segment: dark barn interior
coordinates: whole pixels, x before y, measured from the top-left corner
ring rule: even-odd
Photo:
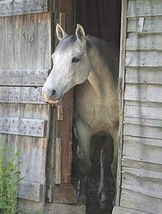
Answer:
[[[76,0],[76,15],[75,19],[77,23],[82,25],[85,31],[85,33],[93,36],[98,37],[106,41],[112,45],[119,53],[120,39],[120,24],[121,0],[113,0],[115,1],[107,0]],[[87,202],[87,214],[96,214],[103,213],[108,214],[112,213],[112,209],[113,207],[112,202],[114,197],[115,191],[115,186],[114,179],[111,179],[112,175],[111,173],[111,169],[109,170],[111,174],[108,179],[109,185],[111,186],[108,193],[110,200],[107,207],[103,207],[103,210],[99,204],[99,200],[97,192],[99,184],[100,176],[100,157],[101,149],[103,145],[106,140],[109,145],[109,150],[106,155],[108,155],[108,161],[111,156],[112,158],[113,148],[113,143],[111,137],[107,136],[97,135],[92,138],[90,146],[91,147],[90,152],[92,165],[88,183],[87,192],[88,201]],[[73,158],[72,177],[72,181],[77,189],[77,185],[78,173],[79,175],[77,164],[79,164],[79,160],[76,154],[77,146],[76,140],[73,135]],[[110,167],[109,165],[105,167]]]
[[[120,20],[121,0],[112,0],[114,1],[108,0],[76,0],[76,23],[80,24],[84,27],[86,34],[92,35],[100,38],[108,42],[111,42],[118,50],[119,48],[120,36]]]

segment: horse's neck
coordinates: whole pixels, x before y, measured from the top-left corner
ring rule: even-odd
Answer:
[[[92,68],[90,73],[88,77],[88,80],[91,86],[95,92],[96,96],[101,99],[110,94],[110,91],[115,90],[116,90],[116,83],[111,71],[108,69],[111,69],[102,58],[102,57],[98,51],[92,49],[89,54],[90,60],[91,60]]]

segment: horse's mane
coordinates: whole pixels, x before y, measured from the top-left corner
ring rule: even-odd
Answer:
[[[88,49],[92,47],[94,47],[96,51],[98,51],[99,54],[107,65],[112,68],[110,70],[112,71],[115,78],[117,79],[118,77],[118,50],[115,49],[112,44],[105,41],[99,38],[92,36],[88,35],[86,36],[87,44]]]

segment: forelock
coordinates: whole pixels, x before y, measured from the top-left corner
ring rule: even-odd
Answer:
[[[77,39],[78,38],[74,35],[69,35],[71,36],[68,36],[61,40],[58,45],[55,51],[57,51],[62,52],[66,50],[71,46],[74,44]]]

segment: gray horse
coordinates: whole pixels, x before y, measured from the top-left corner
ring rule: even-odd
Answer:
[[[46,101],[52,103],[58,103],[66,92],[70,89],[75,86],[74,111],[74,118],[75,134],[79,144],[79,151],[81,175],[79,185],[79,189],[78,200],[84,204],[86,201],[86,192],[87,178],[91,167],[90,154],[90,141],[94,135],[110,135],[114,142],[114,152],[112,165],[114,166],[117,158],[117,146],[116,139],[118,132],[118,92],[117,88],[118,66],[118,58],[112,47],[105,42],[97,38],[90,36],[86,36],[83,27],[78,24],[76,30],[75,35],[68,36],[59,24],[56,27],[57,36],[60,41],[52,57],[53,61],[53,68],[44,85],[42,92]],[[103,182],[103,178],[101,178],[99,190],[102,199],[104,197]]]

